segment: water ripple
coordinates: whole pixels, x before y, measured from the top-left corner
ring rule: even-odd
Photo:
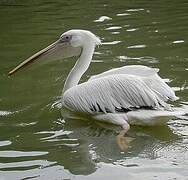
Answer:
[[[109,27],[104,30],[117,30],[123,28],[120,26],[111,26],[113,27]]]
[[[139,45],[135,45],[126,47],[129,49],[144,48],[147,46],[143,44]]]
[[[128,16],[132,14],[129,13],[118,13],[117,16]]]
[[[60,136],[67,135],[71,134],[72,132],[73,131],[68,131],[60,130],[58,131],[45,131],[34,133],[37,134],[53,134],[53,135],[46,137],[40,139],[42,140],[47,140],[56,138]]]
[[[96,20],[93,21],[96,22],[102,22],[113,19],[107,16],[102,16],[100,17]]]
[[[113,45],[118,44],[122,41],[112,41],[110,42],[104,42],[101,44],[106,45]]]
[[[7,140],[8,141],[0,141],[0,148],[2,146],[6,146],[12,144],[12,142]]]
[[[0,169],[7,170],[18,168],[26,168],[26,167],[30,169],[31,169],[31,167],[43,168],[51,166],[57,163],[55,162],[50,162],[46,160],[34,160],[30,161],[22,161],[18,162],[4,163],[0,163]]]
[[[186,41],[182,40],[177,40],[172,42],[174,44],[184,43]]]
[[[27,152],[23,151],[0,151],[0,157],[26,157],[39,156],[48,154],[48,152],[36,151],[31,151]]]
[[[38,122],[34,122],[26,123],[21,122],[23,123],[18,123],[13,126],[18,127],[24,127],[36,125]]]
[[[105,61],[101,60],[92,60],[92,62],[97,63],[101,63]]]
[[[133,28],[125,30],[128,32],[132,32],[138,30],[140,28]]]
[[[145,62],[154,63],[158,63],[158,60],[154,57],[147,56],[141,57],[131,57],[125,56],[121,55],[123,56],[117,56],[117,60],[118,58],[120,62],[123,62],[135,60],[138,62],[140,61]]]
[[[111,32],[111,34],[120,34],[120,32],[116,31],[115,32]]]
[[[140,8],[136,9],[131,9],[125,10],[128,12],[133,12],[144,11],[146,9]]]
[[[0,116],[6,116],[12,114],[12,112],[8,111],[0,111]]]

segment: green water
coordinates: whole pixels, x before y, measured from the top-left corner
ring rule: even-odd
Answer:
[[[88,1],[36,0],[0,0],[0,7],[0,128],[0,180],[36,179],[65,180],[104,180],[155,179],[169,180],[176,179],[181,180],[188,179],[188,116],[172,119],[165,127],[131,127],[129,134],[136,139],[130,143],[130,148],[126,153],[122,153],[117,146],[116,142],[117,128],[110,125],[105,125],[94,122],[63,118],[58,107],[55,103],[59,100],[64,82],[69,71],[75,62],[72,58],[26,69],[11,77],[7,77],[7,72],[21,61],[57,39],[60,34],[69,29],[78,28],[90,30],[102,38],[103,45],[96,49],[92,64],[82,80],[86,80],[90,76],[112,68],[130,64],[140,64],[160,68],[160,76],[170,79],[170,84],[181,99],[174,104],[188,110],[188,54],[187,50],[188,34],[188,2],[184,0],[149,1],[145,0],[126,1],[122,0],[113,1],[99,0]],[[103,21],[102,16],[108,17]]]

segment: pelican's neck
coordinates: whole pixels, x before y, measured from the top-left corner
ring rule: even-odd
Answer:
[[[84,45],[82,49],[82,52],[79,58],[74,66],[70,72],[65,82],[63,90],[63,93],[70,88],[77,85],[79,82],[83,74],[85,73],[89,66],[92,59],[93,53],[94,53],[95,45],[93,42],[86,42],[88,43]]]

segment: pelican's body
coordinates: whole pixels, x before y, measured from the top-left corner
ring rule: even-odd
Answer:
[[[171,117],[177,115],[181,115],[183,112],[172,111],[171,107],[165,102],[169,100],[175,101],[174,100],[178,99],[172,90],[157,74],[158,69],[153,69],[145,66],[137,65],[138,66],[133,65],[131,66],[127,66],[108,71],[98,75],[90,78],[87,82],[74,86],[63,93],[62,102],[65,107],[72,111],[85,113],[91,115],[94,119],[102,121],[109,122],[119,125],[124,126],[127,122],[131,124],[142,125],[159,125],[165,123]],[[132,73],[128,70],[133,70]]]
[[[125,129],[130,127],[128,123],[135,124],[144,124],[151,125],[164,123],[169,117],[180,114],[177,112],[172,112],[166,101],[171,100],[173,101],[178,99],[172,89],[159,77],[157,73],[159,70],[144,66],[138,65],[126,66],[110,70],[94,76],[89,79],[90,80],[79,85],[78,83],[81,77],[86,71],[90,64],[94,51],[96,45],[100,44],[100,39],[90,32],[86,31],[80,30],[82,34],[81,38],[82,50],[80,56],[75,65],[69,74],[64,86],[62,98],[62,104],[71,111],[82,112],[91,115],[94,119],[102,121],[109,122],[122,126]],[[65,33],[65,35],[74,34],[76,30],[72,30]]]
[[[151,125],[164,123],[172,116],[182,115],[183,112],[172,110],[169,104],[165,103],[169,100],[173,101],[177,99],[173,90],[161,79],[157,73],[159,70],[157,69],[139,65],[126,66],[119,68],[113,69],[92,77],[86,82],[78,84],[83,74],[85,73],[89,66],[96,46],[100,44],[100,39],[90,32],[85,30],[70,30],[61,35],[60,39],[51,45],[32,56],[19,65],[8,74],[12,74],[19,69],[27,64],[34,61],[43,55],[50,55],[54,54],[62,57],[63,58],[74,56],[79,56],[79,57],[75,65],[70,72],[64,85],[62,100],[62,104],[71,111],[79,112],[91,115],[94,119],[102,121],[108,122],[122,126],[124,130],[124,134],[130,128],[129,124],[142,124]],[[122,144],[122,139],[119,139],[119,143]]]

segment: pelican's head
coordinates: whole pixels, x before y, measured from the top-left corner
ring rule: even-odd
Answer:
[[[92,43],[95,45],[97,45],[101,44],[101,42],[99,38],[91,32],[86,30],[70,30],[64,33],[60,36],[60,41],[67,42],[69,42],[72,47],[83,47],[85,44]]]
[[[71,57],[76,56],[80,56],[83,47],[87,47],[88,43],[91,45],[95,46],[101,44],[101,42],[99,38],[89,31],[85,30],[69,30],[61,35],[58,40],[53,43],[40,51],[31,56],[21,63],[8,73],[10,75],[14,74],[16,72],[20,69],[36,61],[42,60],[40,61],[45,61],[45,59],[51,60],[58,59],[62,59]]]

